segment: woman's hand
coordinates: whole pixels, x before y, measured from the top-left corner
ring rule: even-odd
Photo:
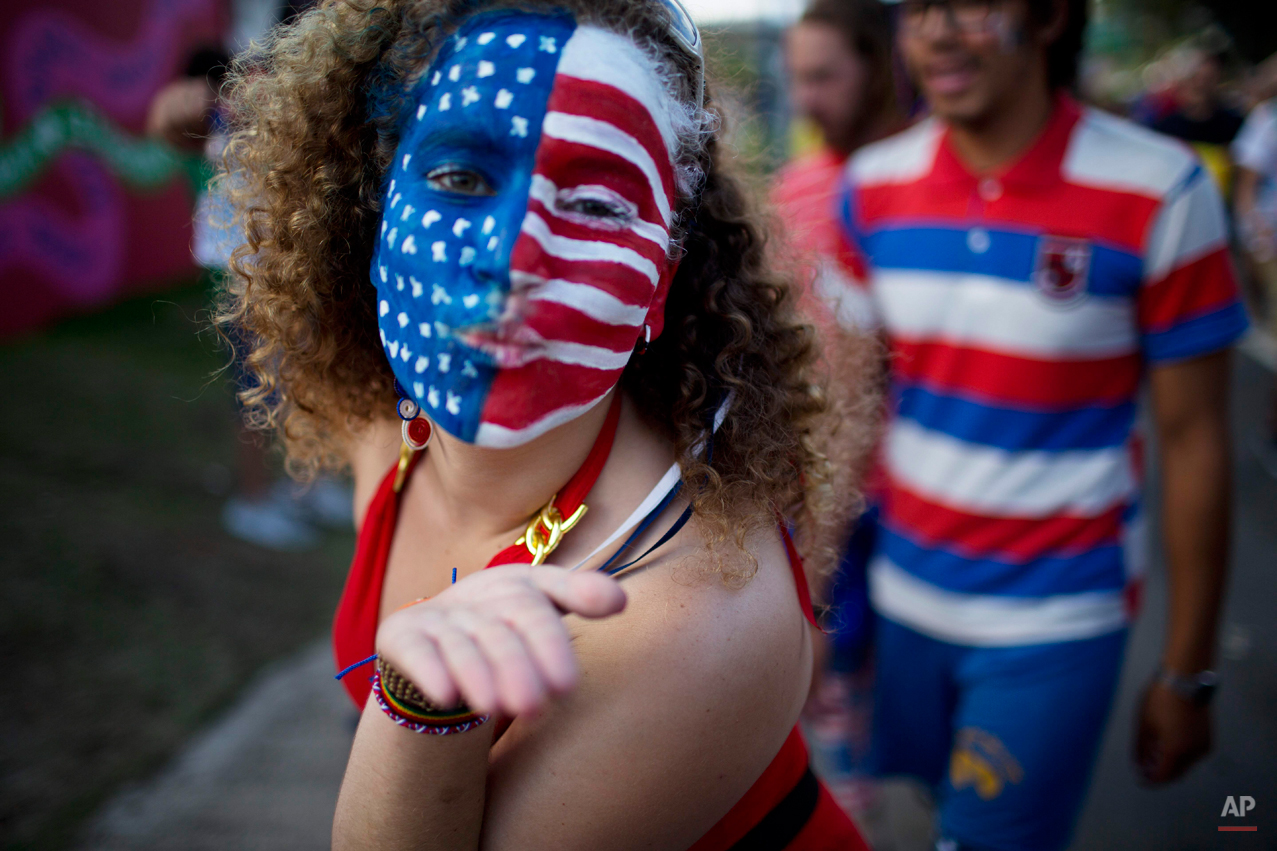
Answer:
[[[566,693],[575,685],[579,671],[562,614],[572,613],[591,618],[603,618],[623,610],[626,596],[615,579],[595,572],[578,573],[547,566],[506,565],[483,570],[466,577],[433,598],[393,613],[379,625],[376,642],[378,653],[393,667],[414,683],[429,700],[441,706],[452,706],[462,699],[477,713],[500,712],[513,717],[535,713],[551,696]]]

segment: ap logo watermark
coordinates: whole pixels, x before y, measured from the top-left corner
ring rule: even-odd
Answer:
[[[1245,817],[1248,812],[1255,809],[1256,805],[1255,797],[1245,795],[1241,796],[1227,796],[1220,817]],[[1226,832],[1241,831],[1252,832],[1258,830],[1255,826],[1220,825],[1217,830]]]
[[[1221,817],[1228,816],[1245,816],[1248,811],[1255,808],[1256,804],[1255,799],[1250,796],[1228,796],[1221,813]]]

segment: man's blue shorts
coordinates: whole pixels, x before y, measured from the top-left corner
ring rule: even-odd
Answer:
[[[1084,796],[1117,685],[1127,634],[1125,630],[1090,639],[1019,647],[982,648],[955,645],[933,639],[881,617],[875,634],[876,676],[871,764],[878,775],[912,774],[937,790],[941,836],[960,848],[986,851],[1057,851],[1067,846]]]

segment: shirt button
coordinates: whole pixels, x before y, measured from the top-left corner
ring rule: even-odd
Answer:
[[[986,252],[990,246],[990,237],[988,232],[982,228],[974,228],[968,231],[967,238],[967,243],[968,247],[973,253],[982,254]]]
[[[977,191],[981,198],[987,202],[992,202],[997,200],[1003,195],[1003,187],[1001,183],[997,178],[983,178],[978,185]]]

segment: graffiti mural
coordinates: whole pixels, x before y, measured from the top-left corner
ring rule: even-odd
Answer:
[[[202,162],[141,135],[147,107],[158,88],[183,71],[188,55],[199,46],[220,44],[227,0],[116,0],[108,4],[86,0],[48,0],[40,4],[0,4],[0,17],[0,277],[6,309],[0,312],[0,335],[10,336],[62,316],[186,278],[192,271],[190,214],[195,192],[204,176]]]

